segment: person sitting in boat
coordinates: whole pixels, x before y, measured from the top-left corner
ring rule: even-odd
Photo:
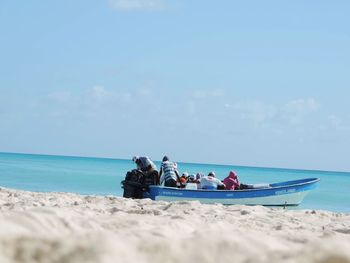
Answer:
[[[225,189],[225,187],[224,183],[220,181],[220,180],[215,177],[215,173],[213,172],[211,172],[207,175],[209,176],[203,176],[200,180],[200,187],[203,189],[210,189],[215,190],[220,189]]]
[[[202,173],[197,173],[196,176],[196,183],[200,184],[198,183],[200,183],[200,179],[205,175]]]
[[[181,186],[181,183],[179,175],[177,168],[177,164],[173,162],[171,162],[167,156],[164,156],[162,160],[161,166],[159,174],[160,182],[161,186],[164,182],[164,186],[169,187],[174,187]]]
[[[237,173],[234,171],[230,171],[229,175],[223,180],[223,182],[225,185],[225,190],[235,190],[240,189],[240,182],[238,178]]]
[[[196,176],[193,174],[189,174],[191,175],[188,175],[187,179],[187,183],[197,183]]]
[[[184,172],[180,178],[181,185],[182,183],[184,186],[187,182],[188,176],[189,176],[188,172]]]
[[[193,183],[196,183],[197,184],[197,188],[199,189],[201,188],[200,183],[201,178],[205,175],[202,173],[196,173],[195,177],[193,181]]]

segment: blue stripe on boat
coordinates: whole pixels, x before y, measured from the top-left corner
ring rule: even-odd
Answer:
[[[235,190],[206,190],[202,189],[196,190],[173,188],[169,187],[157,186],[150,186],[149,197],[154,200],[155,200],[157,196],[182,198],[199,199],[231,199],[254,198],[283,195],[312,190],[312,189],[316,188],[316,183],[320,180],[317,178],[306,178],[308,179],[303,179],[270,184],[270,188],[255,189]]]

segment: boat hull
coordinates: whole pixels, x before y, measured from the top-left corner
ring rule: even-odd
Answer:
[[[269,188],[257,189],[251,189],[230,191],[226,190],[194,190],[174,188],[158,186],[150,186],[148,197],[154,200],[171,201],[191,201],[196,200],[202,203],[219,203],[227,205],[232,205],[236,204],[245,205],[263,205],[270,206],[299,205],[310,191],[316,187],[316,183],[320,180],[317,178],[311,178],[305,179],[271,184]]]

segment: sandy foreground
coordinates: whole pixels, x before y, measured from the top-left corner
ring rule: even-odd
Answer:
[[[350,215],[325,211],[301,210],[288,210],[255,206],[239,206],[203,205],[198,202],[180,202],[172,203],[147,200],[133,200],[110,196],[85,196],[68,193],[38,193],[0,188],[0,263],[19,262],[43,262],[47,263],[100,262],[104,263],[115,262],[155,262],[274,262],[310,262],[339,263],[350,262]]]

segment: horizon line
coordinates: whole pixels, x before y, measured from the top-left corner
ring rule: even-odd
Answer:
[[[246,167],[252,168],[269,169],[274,169],[291,170],[300,171],[319,172],[340,173],[350,174],[350,171],[325,170],[315,169],[295,168],[279,167],[257,166],[253,166],[238,164],[234,164],[212,163],[201,163],[197,162],[181,161],[177,161],[177,163],[191,164],[202,165],[210,165],[225,166]],[[117,157],[110,157],[94,156],[72,155],[55,154],[39,153],[17,152],[4,152],[0,151],[0,154],[9,154],[28,155],[49,156],[56,157],[60,157],[81,158],[102,159],[116,160],[126,160],[124,161],[130,160],[131,162],[131,158],[129,159]],[[156,162],[162,162],[159,160],[155,160],[151,159]]]

